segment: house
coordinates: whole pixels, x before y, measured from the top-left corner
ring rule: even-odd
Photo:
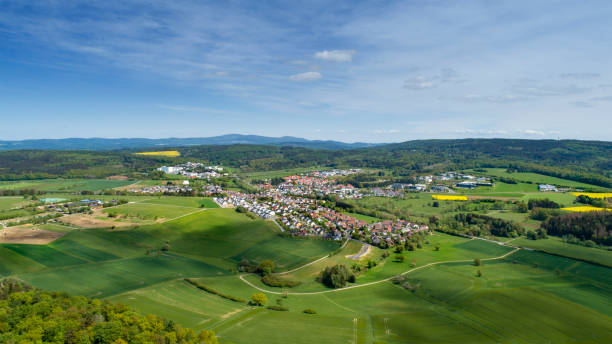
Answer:
[[[456,184],[456,187],[463,188],[473,189],[474,188],[477,186],[476,183],[467,181],[465,182],[461,182]]]
[[[556,186],[547,184],[542,184],[538,185],[538,190],[542,192],[556,192],[557,190]]]

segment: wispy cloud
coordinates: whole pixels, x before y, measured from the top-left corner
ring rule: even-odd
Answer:
[[[314,58],[328,61],[339,62],[352,62],[353,56],[356,52],[353,50],[333,50],[329,51],[325,50],[314,54]]]
[[[306,72],[298,74],[292,75],[288,78],[292,81],[298,82],[315,81],[321,79],[322,77],[321,73],[317,72]]]
[[[600,77],[602,75],[599,73],[592,73],[584,72],[582,73],[562,73],[558,75],[562,78],[571,79],[577,79],[581,80],[588,79],[592,79]]]
[[[438,73],[433,75],[427,76],[420,75],[409,78],[404,81],[403,88],[413,90],[422,90],[434,88],[438,87],[446,83],[457,82],[461,82],[460,76],[458,72],[451,68],[444,68]]]

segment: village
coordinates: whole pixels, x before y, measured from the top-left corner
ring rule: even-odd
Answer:
[[[406,239],[415,233],[429,230],[428,225],[412,223],[399,219],[394,221],[388,220],[371,224],[348,215],[343,214],[324,206],[327,201],[284,194],[280,193],[274,194],[268,190],[258,194],[250,194],[228,191],[225,197],[214,197],[213,200],[223,208],[234,207],[254,214],[262,218],[275,221],[283,230],[297,236],[317,236],[335,240],[341,240],[351,238],[359,239],[369,243],[383,247],[387,247],[405,243]]]

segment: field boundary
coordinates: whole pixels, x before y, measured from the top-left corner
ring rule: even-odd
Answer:
[[[430,263],[404,272],[381,280],[335,289],[313,292],[286,292],[286,293],[267,290],[259,287],[253,284],[244,278],[245,274],[239,276],[238,278],[250,286],[260,291],[271,294],[280,295],[313,295],[329,293],[342,291],[352,289],[369,286],[389,281],[398,276],[402,276],[412,272],[432,266],[437,265],[451,263],[468,263],[474,260],[469,259],[467,260],[459,260],[435,262]],[[503,259],[520,250],[522,248],[515,248],[515,249],[501,256],[481,259],[481,261],[487,261]]]

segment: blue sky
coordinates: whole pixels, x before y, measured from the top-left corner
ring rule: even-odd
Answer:
[[[0,1],[0,139],[83,137],[199,137],[238,133],[355,141],[386,142],[430,138],[484,137],[612,139],[612,1],[331,1],[108,1]]]

